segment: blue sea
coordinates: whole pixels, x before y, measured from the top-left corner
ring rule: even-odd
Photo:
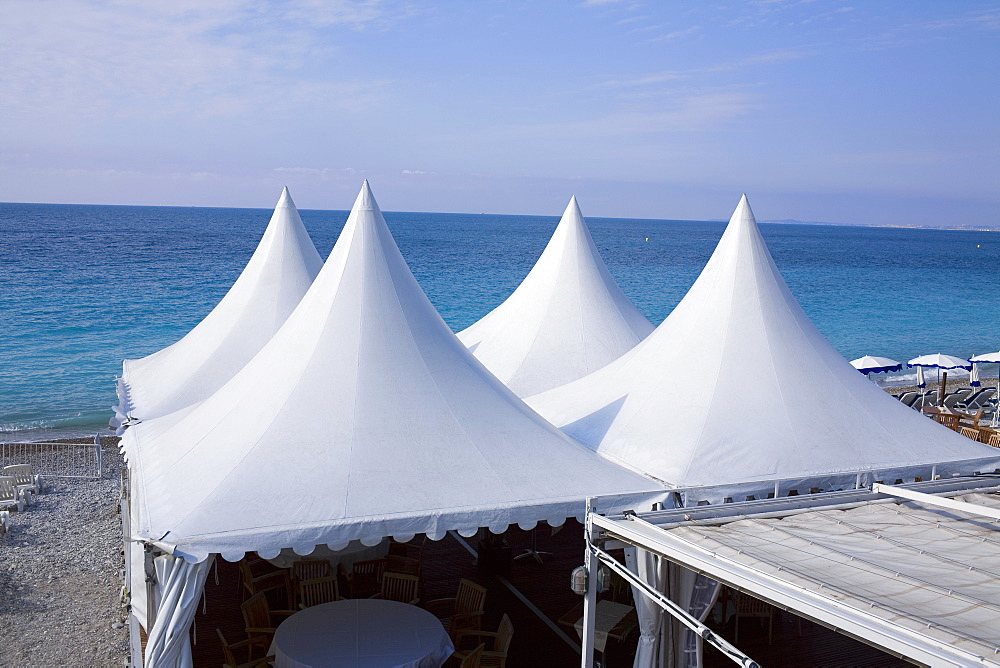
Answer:
[[[233,283],[252,253],[270,217],[271,210],[242,209],[27,204],[0,204],[0,442],[90,435],[106,429],[122,359],[143,357],[177,340],[205,316]],[[869,353],[904,361],[921,354],[940,352],[966,357],[1000,349],[1000,232],[781,224],[761,224],[761,230],[791,290],[826,338],[849,360]],[[385,217],[406,260],[433,303],[454,331],[467,327],[506,298],[531,268],[558,222],[558,216],[525,216],[386,212]],[[613,274],[626,293],[655,324],[661,322],[687,291],[708,259],[725,227],[722,222],[587,218],[594,240]],[[301,210],[301,216],[322,256],[328,255],[346,219],[347,211]]]

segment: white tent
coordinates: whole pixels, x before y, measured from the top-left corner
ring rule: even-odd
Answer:
[[[199,562],[215,552],[232,561],[252,550],[270,559],[287,546],[304,555],[321,543],[339,550],[355,539],[371,545],[390,535],[405,541],[418,532],[439,540],[449,529],[470,535],[483,525],[499,532],[514,522],[529,528],[542,519],[554,524],[584,513],[586,496],[614,494],[628,507],[644,504],[657,484],[602,458],[571,440],[533,412],[465,349],[433,308],[401,257],[366,182],[332,253],[306,295],[271,341],[234,377],[207,400],[171,415],[143,422],[126,431],[122,443],[130,465],[134,536],[164,545],[176,556]]]
[[[263,346],[284,322],[311,284],[323,263],[304,227],[286,187],[256,250],[241,274],[224,297],[204,319],[179,341],[160,351],[141,359],[124,361],[122,378],[118,382],[119,403],[112,425],[117,427],[129,419],[147,420],[168,414],[205,399],[235,375]]]
[[[706,485],[809,476],[963,460],[996,459],[996,450],[961,436],[907,408],[868,381],[825,341],[790,293],[766,247],[744,195],[710,261],[686,296],[655,332],[616,362],[571,384],[527,399],[528,403],[571,436],[611,458],[675,485]]]
[[[520,396],[528,396],[568,383],[600,368],[625,353],[653,331],[653,326],[635,307],[617,285],[600,256],[588,230],[574,196],[570,201],[550,241],[529,274],[506,301],[457,336],[489,370]]]

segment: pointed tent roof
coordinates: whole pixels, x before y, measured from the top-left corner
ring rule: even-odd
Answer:
[[[199,561],[215,551],[232,560],[253,549],[269,557],[288,546],[305,555],[321,543],[337,549],[356,539],[373,544],[389,534],[406,539],[421,531],[436,539],[455,528],[469,535],[482,525],[500,530],[515,522],[529,526],[542,519],[559,524],[567,517],[582,515],[587,495],[610,494],[644,499],[658,484],[605,460],[567,437],[532,411],[476,361],[437,314],[400,255],[366,182],[327,263],[286,323],[251,362],[209,399],[178,413],[136,425],[126,432],[122,441],[133,476],[133,506],[138,512],[139,535],[176,546],[175,552]]]
[[[528,399],[528,403],[567,433],[606,456],[678,486],[711,485],[995,457],[995,450],[964,438],[899,403],[862,376],[823,338],[789,291],[765,245],[744,194],[716,250],[689,292],[656,331],[618,361],[574,383]]]
[[[122,377],[118,383],[119,404],[116,408],[116,427],[129,416],[144,420],[168,414],[207,398],[227,381],[260,350],[283,323],[305,293],[322,266],[323,262],[309,236],[286,187],[282,192],[270,221],[257,248],[241,274],[224,297],[206,317],[179,341],[158,352],[141,359],[124,361]]]
[[[627,352],[653,330],[653,325],[637,310],[612,277],[596,248],[574,196],[570,201],[550,241],[529,274],[506,301],[458,335],[483,364],[517,394],[523,397],[557,387],[596,370]]]

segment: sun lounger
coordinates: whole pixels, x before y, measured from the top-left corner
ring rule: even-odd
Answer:
[[[901,394],[898,398],[903,404],[907,406],[911,406],[918,396],[920,396],[918,392],[914,391],[909,391]]]
[[[972,393],[972,388],[963,388],[945,396],[942,406],[949,408],[954,408],[958,403],[967,399]]]
[[[27,504],[24,491],[18,488],[13,477],[5,476],[0,476],[0,508],[7,508],[14,507],[19,511],[23,511]]]
[[[966,401],[957,403],[957,407],[969,410],[973,410],[987,407],[990,400],[996,392],[995,388],[990,387],[983,389],[971,396]]]
[[[13,477],[18,488],[31,492],[33,494],[41,494],[43,487],[42,479],[40,475],[34,475],[31,464],[18,464],[5,466],[2,473],[3,476]]]

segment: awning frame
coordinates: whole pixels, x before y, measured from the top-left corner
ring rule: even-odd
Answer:
[[[898,499],[868,488],[803,496],[672,509],[639,514],[604,516],[588,511],[586,536],[588,556],[608,541],[618,541],[650,551],[680,565],[713,578],[720,582],[896,655],[934,666],[998,665],[1000,657],[982,657],[903,627],[844,603],[823,592],[822,584],[815,590],[797,586],[758,569],[739,563],[668,532],[667,529],[680,526],[722,524],[745,518],[781,517],[825,509],[840,509],[870,503],[899,503]],[[1000,476],[988,475],[889,486],[897,490],[944,496],[963,493],[1000,491]]]

